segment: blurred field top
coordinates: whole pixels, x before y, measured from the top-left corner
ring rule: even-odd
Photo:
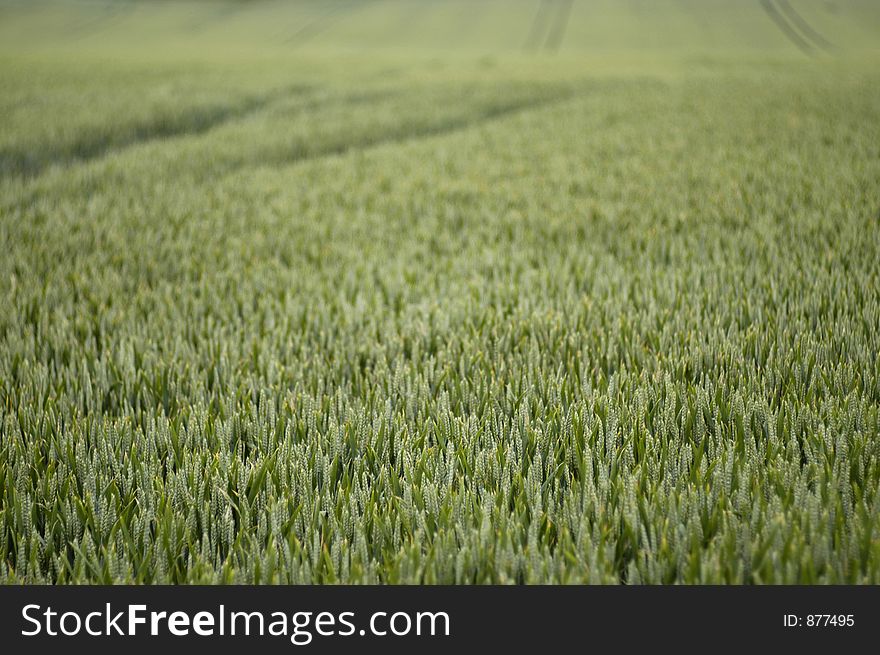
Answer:
[[[805,54],[834,50],[839,54],[877,51],[880,28],[880,3],[873,0],[306,0],[196,0],[181,2],[118,0],[41,1],[7,0],[0,2],[0,52],[19,52],[50,47],[54,49],[104,47],[194,49],[203,54],[214,49],[247,48],[270,52],[299,49],[351,52],[407,50],[494,54],[517,52],[580,54],[707,52]]]

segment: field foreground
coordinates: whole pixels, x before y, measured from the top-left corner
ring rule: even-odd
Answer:
[[[0,3],[0,374],[0,580],[9,583],[288,583],[880,583],[880,49],[880,8],[870,2],[547,2],[203,2]]]

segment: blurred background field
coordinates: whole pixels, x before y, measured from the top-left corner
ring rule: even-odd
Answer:
[[[434,83],[484,89],[496,84],[573,83],[604,78],[643,80],[699,79],[723,76],[771,84],[780,76],[814,73],[829,78],[871,73],[880,59],[880,7],[870,0],[655,0],[507,0],[300,0],[194,0],[175,2],[159,0],[4,0],[0,5],[0,113],[0,170],[31,174],[52,162],[84,158],[148,137],[204,131],[221,122],[289,101],[292,88],[399,90]]]

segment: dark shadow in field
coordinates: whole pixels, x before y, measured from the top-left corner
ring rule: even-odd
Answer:
[[[295,86],[261,96],[251,97],[236,105],[216,105],[193,108],[187,112],[157,117],[147,121],[120,126],[114,131],[91,130],[70,143],[45,145],[38,149],[21,147],[0,149],[0,178],[13,176],[32,177],[38,175],[51,165],[64,165],[96,159],[110,152],[153,140],[204,133],[217,126],[256,111],[283,97],[306,93],[311,87]]]
[[[385,145],[419,140],[452,133],[491,122],[506,116],[533,109],[538,109],[556,104],[572,98],[574,94],[567,90],[549,92],[541,97],[533,97],[489,104],[475,108],[469,115],[448,117],[435,122],[420,123],[411,121],[404,115],[394,127],[375,133],[365,133],[354,136],[350,134],[344,135],[339,141],[313,145],[304,142],[301,148],[295,148],[285,155],[267,155],[263,161],[249,163],[258,164],[285,165],[355,152]]]

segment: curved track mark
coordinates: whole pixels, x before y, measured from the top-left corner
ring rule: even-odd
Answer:
[[[813,46],[792,27],[770,0],[760,0],[760,4],[768,15],[786,37],[804,53],[812,56],[813,52]]]
[[[819,47],[826,50],[833,50],[835,46],[831,43],[815,30],[811,26],[791,5],[787,0],[777,0],[777,4],[786,15],[791,23],[797,27],[804,36],[808,38]]]
[[[561,45],[565,35],[573,4],[573,0],[559,0],[554,21],[549,31],[545,46],[549,50],[556,52]]]

